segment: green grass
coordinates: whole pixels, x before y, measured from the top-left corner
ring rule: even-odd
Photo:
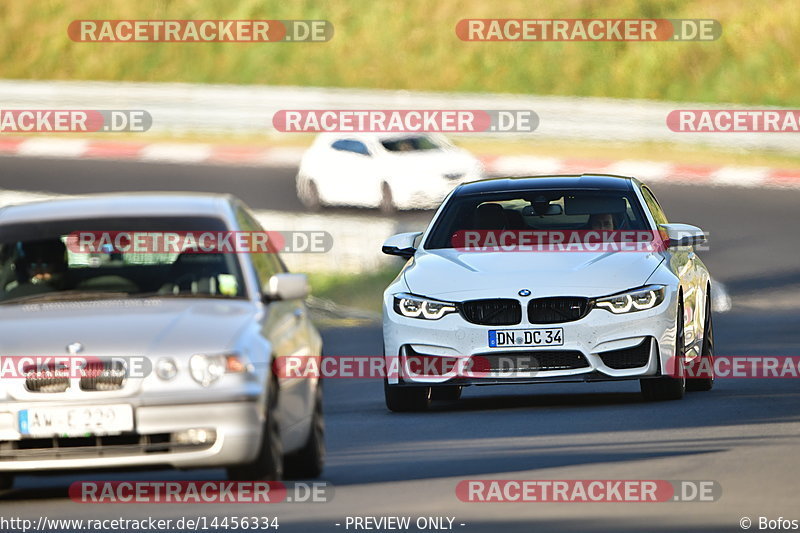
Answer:
[[[6,0],[0,4],[0,52],[3,58],[0,77],[27,79],[76,79],[319,86],[618,97],[793,106],[800,104],[800,22],[795,1],[745,2],[738,0],[617,0],[610,2],[595,0],[507,0],[499,3],[482,0],[406,0],[402,2],[354,0],[180,0],[80,0]],[[325,19],[334,23],[334,37],[329,43],[76,43],[67,38],[67,24],[76,19]],[[453,28],[461,18],[713,18],[722,22],[722,38],[712,42],[461,42]]]
[[[402,265],[398,262],[396,268],[389,268],[370,273],[354,274],[332,273],[334,274],[320,273],[309,274],[309,279],[312,289],[312,294],[316,297],[330,300],[341,306],[365,310],[380,313],[382,306],[382,294],[391,281],[396,277]]]

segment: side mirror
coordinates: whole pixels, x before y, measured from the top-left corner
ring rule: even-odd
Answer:
[[[691,246],[698,245],[706,242],[706,236],[702,229],[688,224],[661,224],[660,227],[666,231],[668,241],[667,245],[670,247]]]
[[[302,299],[309,295],[310,289],[306,275],[293,273],[280,273],[272,276],[265,285],[263,289],[264,300],[268,301]]]
[[[412,257],[416,253],[415,242],[416,240],[423,232],[410,232],[408,233],[402,233],[389,237],[384,243],[382,247],[382,253],[389,255],[393,255],[408,258]]]

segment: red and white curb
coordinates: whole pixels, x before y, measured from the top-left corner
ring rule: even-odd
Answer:
[[[210,164],[256,166],[297,166],[305,149],[294,147],[276,147],[270,148],[236,145],[189,143],[99,141],[84,139],[65,139],[46,137],[18,138],[0,137],[0,154],[33,157],[52,158],[102,159],[188,164]]]
[[[611,160],[560,158],[553,158],[530,156],[501,156],[481,158],[487,171],[496,175],[569,174],[595,173],[614,174],[636,177],[645,182],[668,182],[714,186],[735,186],[749,188],[793,188],[800,189],[800,170],[789,170],[767,167],[695,165],[641,160]]]
[[[44,137],[17,138],[0,136],[0,155],[13,155],[29,157],[126,160],[159,163],[222,165],[266,167],[297,167],[305,149],[297,147],[265,147],[216,144],[149,142],[124,142]],[[646,182],[666,181],[675,183],[717,186],[735,186],[749,188],[800,188],[800,170],[765,167],[697,165],[640,160],[627,160],[564,158],[533,156],[483,156],[481,159],[488,175],[510,175],[606,173],[634,176]]]

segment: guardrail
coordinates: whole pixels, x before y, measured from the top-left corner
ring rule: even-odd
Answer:
[[[538,114],[541,123],[534,133],[517,132],[466,134],[505,138],[594,140],[628,142],[663,142],[685,144],[703,144],[751,150],[771,150],[797,153],[800,149],[795,135],[767,133],[674,133],[667,127],[666,118],[670,111],[677,109],[745,109],[731,104],[707,104],[567,97],[491,94],[445,93],[375,90],[293,87],[113,82],[0,80],[0,108],[5,109],[145,109],[153,116],[152,135],[221,133],[291,135],[275,132],[271,119],[277,111],[286,109],[531,109]]]

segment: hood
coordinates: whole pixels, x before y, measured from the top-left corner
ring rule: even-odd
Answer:
[[[404,273],[404,278],[411,292],[422,296],[462,299],[500,297],[516,297],[520,289],[532,290],[532,297],[559,296],[599,296],[611,294],[643,285],[663,260],[661,255],[654,253],[611,252],[478,252],[444,249],[419,252]]]
[[[78,342],[85,347],[80,354],[89,356],[160,355],[178,356],[195,353],[219,353],[233,348],[240,333],[254,318],[260,309],[250,301],[221,301],[186,299],[140,300],[132,299],[66,302],[36,303],[17,305],[0,305],[0,352],[4,355],[67,355],[67,345]]]

